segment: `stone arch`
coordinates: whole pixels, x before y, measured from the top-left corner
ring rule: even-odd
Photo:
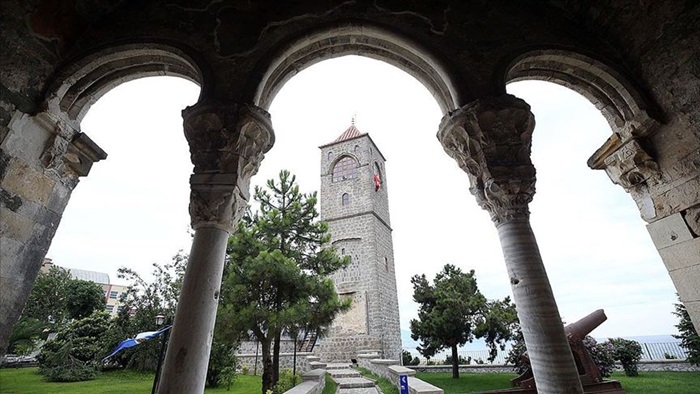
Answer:
[[[253,103],[262,108],[268,110],[274,98],[286,82],[299,72],[321,61],[347,55],[359,55],[386,62],[412,75],[428,89],[436,100],[443,113],[457,108],[460,101],[456,87],[441,61],[419,45],[397,34],[381,28],[364,25],[347,24],[333,28],[315,31],[293,41],[280,45],[281,50],[271,55],[262,67],[260,80],[255,81]]]
[[[54,75],[45,93],[47,110],[62,117],[67,122],[77,129],[81,121],[93,103],[110,90],[120,84],[143,77],[164,75],[181,77],[198,84],[202,89],[200,97],[204,96],[211,79],[209,69],[194,51],[160,43],[132,43],[106,47],[92,52],[70,63]]]
[[[655,128],[656,122],[652,117],[658,114],[650,101],[626,78],[612,67],[600,61],[576,52],[555,49],[529,51],[516,57],[506,67],[503,84],[516,81],[532,79],[553,82],[569,88],[584,96],[601,111],[615,133],[624,140],[649,133]]]

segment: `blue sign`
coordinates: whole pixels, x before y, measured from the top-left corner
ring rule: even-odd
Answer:
[[[400,375],[399,378],[400,394],[409,394],[408,381],[408,376],[406,375]]]

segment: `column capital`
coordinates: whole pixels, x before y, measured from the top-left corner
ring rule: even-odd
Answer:
[[[194,229],[202,227],[215,227],[230,232],[245,210],[249,198],[250,180],[257,172],[264,155],[274,144],[274,134],[269,113],[256,106],[215,101],[204,101],[183,110],[184,128],[185,135],[190,147],[191,159],[194,166],[194,173],[190,179],[191,190],[190,205],[191,224]]]
[[[80,177],[87,176],[93,164],[107,157],[107,153],[102,149],[84,133],[76,130],[65,122],[53,118],[45,112],[36,116],[36,122],[52,132],[51,141],[44,150],[41,157],[46,172],[72,190],[77,184]]]
[[[511,95],[478,99],[443,116],[437,136],[446,151],[468,175],[470,180],[470,191],[476,198],[479,205],[490,213],[492,221],[497,225],[518,217],[529,217],[528,205],[535,193],[535,169],[530,159],[532,133],[535,125],[534,118],[529,106],[526,102]]]

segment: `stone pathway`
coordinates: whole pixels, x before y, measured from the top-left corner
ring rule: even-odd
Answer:
[[[340,363],[327,363],[326,368],[327,372],[331,375],[332,379],[338,384],[337,394],[379,394],[374,381],[362,377],[360,373],[354,369],[350,368],[350,364]]]

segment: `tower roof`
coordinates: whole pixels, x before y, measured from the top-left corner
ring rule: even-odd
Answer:
[[[326,145],[334,144],[366,135],[366,133],[363,133],[358,130],[355,126],[353,120],[353,122],[349,128],[344,131],[341,135],[332,142]]]

